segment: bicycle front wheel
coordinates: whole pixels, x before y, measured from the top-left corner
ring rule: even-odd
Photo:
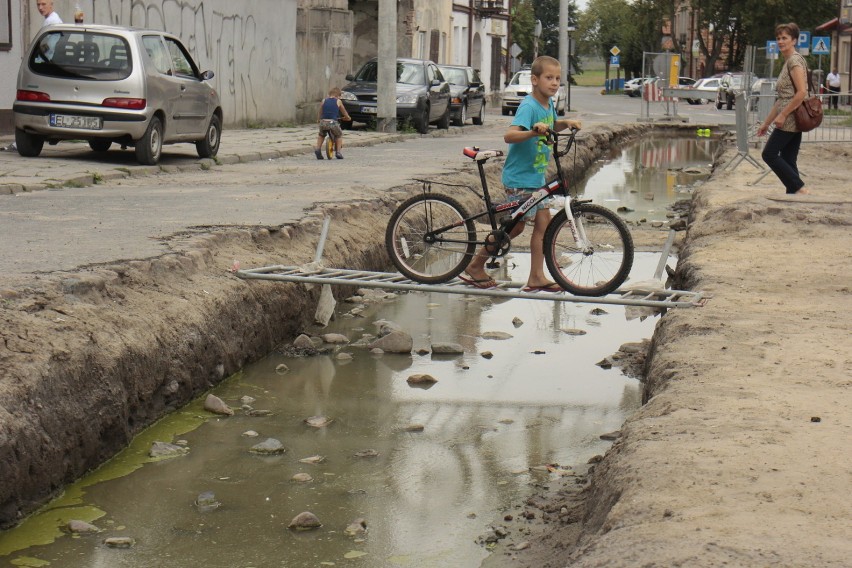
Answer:
[[[416,195],[402,203],[392,215],[386,230],[385,244],[389,257],[400,273],[417,282],[435,284],[446,282],[460,274],[471,260],[476,244],[475,224],[470,220],[462,205],[452,198],[438,194]]]
[[[544,255],[549,270],[555,281],[564,289],[578,296],[602,296],[615,291],[627,278],[632,267],[634,255],[634,247],[632,237],[626,224],[617,214],[604,207],[589,203],[581,203],[574,208],[575,220],[579,230],[581,225],[586,237],[586,245],[578,245],[571,230],[565,210],[561,210],[548,225],[544,238]]]
[[[335,140],[333,135],[329,132],[327,132],[325,140],[325,152],[327,159],[332,160],[335,156]]]

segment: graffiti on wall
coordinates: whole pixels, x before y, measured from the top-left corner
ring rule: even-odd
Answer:
[[[220,94],[226,124],[243,124],[250,121],[272,121],[291,120],[294,115],[293,95],[295,91],[295,80],[291,70],[295,68],[295,29],[296,1],[285,2],[273,12],[262,2],[230,2],[226,0],[93,0],[93,22],[162,30],[178,35],[185,44],[203,71],[211,69],[215,74],[212,84]]]

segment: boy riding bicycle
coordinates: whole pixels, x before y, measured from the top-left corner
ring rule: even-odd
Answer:
[[[315,149],[315,154],[317,159],[323,159],[321,150],[323,141],[327,132],[331,132],[335,141],[335,154],[337,159],[343,159],[342,152],[342,130],[339,122],[342,114],[344,121],[352,121],[340,99],[341,94],[341,89],[337,87],[332,87],[329,92],[329,96],[322,101],[318,112],[319,132]]]
[[[549,129],[561,131],[567,128],[581,129],[580,121],[556,118],[556,112],[552,99],[560,87],[561,79],[561,67],[557,59],[547,56],[540,56],[533,62],[531,70],[532,94],[523,99],[508,130],[504,136],[504,141],[510,145],[502,176],[502,182],[509,197],[516,196],[525,201],[531,194],[545,184],[545,177],[551,150],[544,136]],[[524,291],[541,291],[562,292],[561,288],[547,278],[544,268],[543,239],[545,231],[551,219],[549,208],[546,202],[535,206],[523,216],[525,220],[534,219],[533,230],[530,243],[531,253],[531,269]],[[484,247],[476,253],[465,272],[458,277],[474,287],[487,289],[497,286],[497,282],[486,273],[484,266],[490,255]],[[522,233],[526,223],[518,223],[509,235],[512,239]]]

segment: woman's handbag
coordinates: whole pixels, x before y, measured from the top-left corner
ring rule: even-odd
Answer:
[[[819,126],[823,119],[823,111],[821,99],[813,94],[814,91],[811,72],[806,68],[808,83],[808,97],[794,110],[794,117],[797,129],[802,132],[807,132],[812,130]]]

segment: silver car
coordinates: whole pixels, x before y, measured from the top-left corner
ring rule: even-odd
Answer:
[[[52,144],[62,140],[86,140],[95,152],[106,152],[112,143],[134,147],[137,160],[142,164],[153,165],[159,161],[163,144],[182,142],[195,143],[199,157],[214,157],[218,151],[222,127],[222,110],[218,94],[206,81],[213,77],[212,71],[200,72],[188,51],[176,36],[158,31],[107,26],[70,24],[44,27],[32,44],[18,74],[16,100],[13,106],[17,150],[21,156],[38,157],[45,142]]]
[[[502,96],[501,110],[503,115],[508,115],[515,112],[526,95],[532,92],[531,70],[527,69],[522,69],[514,74],[512,78],[505,86]],[[558,116],[563,116],[566,111],[567,103],[564,85],[560,85],[559,89],[552,99]]]

